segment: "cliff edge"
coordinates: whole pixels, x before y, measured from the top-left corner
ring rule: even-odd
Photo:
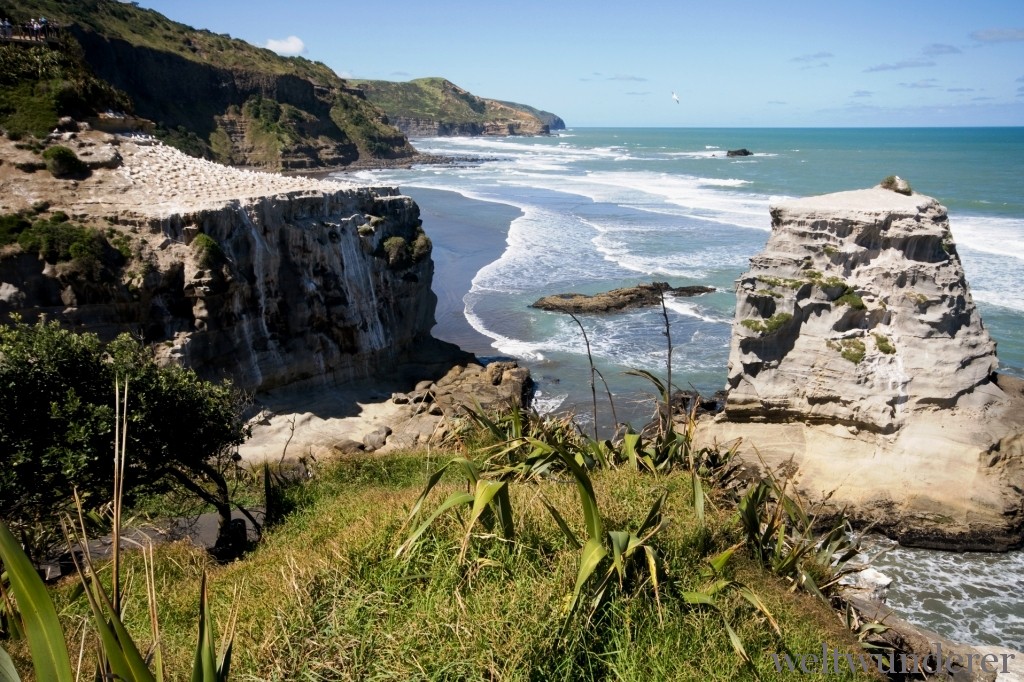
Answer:
[[[800,492],[833,514],[844,508],[857,523],[873,526],[906,544],[957,549],[1005,549],[1021,545],[1024,535],[1024,401],[1019,380],[996,375],[996,349],[972,300],[943,206],[929,196],[902,194],[879,187],[790,201],[771,207],[772,231],[764,250],[751,260],[750,270],[739,279],[724,412],[701,426],[699,438],[705,442],[736,443],[746,461],[789,474]]]
[[[86,174],[61,179],[40,168],[34,152],[0,139],[0,212],[6,221],[0,260],[0,319],[17,314],[30,321],[42,315],[107,339],[129,330],[156,348],[159,358],[187,365],[206,378],[228,377],[244,389],[261,391],[309,379],[324,383],[387,374],[418,352],[428,362],[448,353],[448,360],[463,353],[430,337],[436,299],[431,289],[431,243],[422,230],[417,205],[392,187],[368,187],[237,169],[191,157],[147,137],[122,138],[95,132],[66,133],[58,141],[92,166]],[[66,249],[52,246],[72,239],[80,245]]]

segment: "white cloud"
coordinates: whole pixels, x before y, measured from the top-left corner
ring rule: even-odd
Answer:
[[[874,72],[900,70],[905,69],[912,68],[931,67],[935,66],[935,62],[921,59],[909,59],[893,63],[889,63],[881,64],[867,68],[864,72]]]
[[[996,28],[998,29],[992,29],[975,31],[971,33],[971,37],[978,41],[988,43],[1024,41],[1024,29]]]
[[[303,40],[298,37],[293,35],[283,39],[269,39],[264,47],[283,56],[293,56],[303,54],[307,51]]]

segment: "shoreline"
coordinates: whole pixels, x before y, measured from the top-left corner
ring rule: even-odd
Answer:
[[[412,198],[420,208],[424,230],[433,244],[434,273],[432,287],[437,299],[435,310],[435,325],[431,331],[431,336],[458,346],[463,350],[478,356],[493,356],[499,354],[492,344],[494,340],[475,329],[466,319],[464,299],[471,288],[473,279],[480,270],[500,258],[505,251],[511,222],[522,215],[519,210],[504,204],[471,199],[453,190],[418,188],[402,189],[402,193]]]

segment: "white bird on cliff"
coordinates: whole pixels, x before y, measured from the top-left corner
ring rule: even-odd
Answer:
[[[680,100],[677,94],[673,91],[671,94],[672,99],[678,104],[680,104]]]

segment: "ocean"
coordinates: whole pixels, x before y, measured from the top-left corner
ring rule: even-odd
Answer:
[[[580,128],[534,138],[430,138],[411,141],[420,152],[483,161],[362,172],[356,178],[375,184],[397,185],[420,205],[427,234],[434,240],[439,308],[434,334],[479,355],[509,355],[529,366],[538,384],[538,409],[573,411],[585,429],[593,420],[586,342],[570,317],[528,307],[541,296],[567,292],[594,293],[650,281],[714,286],[716,292],[693,298],[669,298],[665,316],[659,309],[580,317],[595,363],[609,388],[599,381],[598,423],[607,430],[616,420],[641,425],[654,411],[648,383],[623,374],[628,369],[644,369],[665,376],[667,360],[666,316],[672,347],[673,383],[709,394],[724,387],[735,298],[732,285],[765,242],[770,228],[769,205],[778,200],[874,186],[888,175],[901,175],[917,192],[934,197],[948,208],[951,226],[974,299],[998,348],[1001,373],[1024,375],[1024,128],[824,129],[678,129]],[[905,617],[957,640],[1024,649],[1024,554],[1017,552],[995,557],[896,549],[875,563],[897,580],[889,600]],[[727,157],[727,149],[750,149],[752,156]]]

